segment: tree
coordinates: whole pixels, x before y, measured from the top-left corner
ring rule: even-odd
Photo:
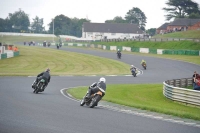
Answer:
[[[138,24],[140,28],[140,29],[145,30],[146,23],[146,19],[147,19],[145,15],[139,8],[135,7],[132,8],[132,9],[128,11],[125,17],[126,21],[132,23]]]
[[[121,16],[117,16],[112,20],[106,20],[105,23],[127,23],[126,19],[125,21]]]
[[[191,13],[188,17],[188,18],[193,19],[200,19],[200,14],[198,13]]]
[[[4,19],[0,18],[0,32],[5,32],[7,30],[5,29],[6,21]]]
[[[71,18],[73,19],[66,17],[68,16],[60,15],[58,16],[56,16],[54,20],[54,31],[55,35],[70,35],[74,36],[81,37],[82,33],[82,24],[85,22],[90,22],[90,20],[85,19]],[[53,31],[53,19],[52,21],[49,25],[49,33],[52,33]]]
[[[43,22],[43,18],[40,19],[37,15],[33,20],[33,22],[31,26],[31,30],[35,33],[42,33],[44,31]]]
[[[185,18],[189,16],[190,14],[195,13],[193,14],[200,13],[198,6],[198,4],[190,0],[168,0],[168,2],[166,2],[166,5],[170,6],[168,8],[164,7],[163,10],[169,13],[166,15],[164,16],[166,16],[166,20],[168,20],[168,21],[172,19],[173,18]]]
[[[61,14],[61,15],[56,16],[49,25],[49,33],[53,33],[53,22],[54,24],[54,34],[57,35],[69,35],[70,33],[70,31],[71,19],[66,16]]]
[[[147,30],[146,33],[147,33],[151,36],[155,35],[156,33],[156,28],[151,28]]]
[[[74,26],[72,30],[75,30],[76,31],[75,34],[71,34],[78,37],[81,37],[82,35],[82,26],[84,22],[86,22],[90,23],[90,20],[83,18],[81,19],[77,19],[77,22],[74,22],[73,20],[75,19],[70,19],[72,20],[72,24],[74,23]]]
[[[30,25],[29,17],[25,12],[20,9],[18,9],[20,10],[13,13],[14,14],[10,13],[9,12],[9,16],[6,18],[10,21],[10,25],[11,24],[13,29],[15,30],[13,31],[19,32],[23,30],[23,31],[27,31],[29,30],[28,28]]]

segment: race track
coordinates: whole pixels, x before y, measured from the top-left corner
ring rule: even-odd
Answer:
[[[87,86],[101,78],[98,76],[53,76],[49,85],[44,92],[36,95],[32,93],[31,83],[35,80],[35,77],[0,77],[0,133],[199,133],[200,127],[199,120],[197,123],[181,120],[177,121],[172,118],[168,119],[164,118],[160,115],[153,117],[136,113],[110,108],[106,106],[101,106],[91,109],[85,106],[81,107],[77,101],[70,98],[60,92],[65,88],[80,86]],[[119,60],[128,64],[133,64],[137,67],[143,70],[139,63],[144,58],[147,62],[148,68],[142,74],[135,78],[128,76],[106,76],[107,84],[136,83],[161,83],[166,80],[171,79],[191,77],[194,71],[200,72],[200,66],[193,64],[179,61],[157,58],[141,56],[129,54],[122,54],[122,59]],[[97,50],[91,50],[79,48],[62,47],[61,50],[76,52],[109,58],[118,60],[114,52]]]

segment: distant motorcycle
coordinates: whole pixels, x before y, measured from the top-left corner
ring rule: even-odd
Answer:
[[[118,52],[117,55],[118,59],[121,59],[121,52]]]
[[[61,46],[57,45],[57,49],[59,49],[59,47]]]
[[[105,94],[105,91],[102,89],[98,87],[99,89],[100,90],[96,93],[91,95],[91,97],[89,98],[86,97],[88,93],[88,90],[85,96],[83,98],[80,103],[80,106],[86,105],[85,104],[91,108],[93,108],[93,107],[98,105],[98,102],[102,99]]]
[[[48,46],[49,48],[51,44],[51,43],[49,41]]]
[[[145,70],[146,70],[147,66],[146,67],[146,63],[143,62],[142,65]]]
[[[32,89],[34,89],[33,93],[34,93],[38,94],[36,93],[41,92],[44,90],[45,85],[45,81],[46,80],[42,79],[39,81],[38,82],[35,86],[34,84],[34,88]],[[35,82],[34,81],[34,83],[35,83]]]

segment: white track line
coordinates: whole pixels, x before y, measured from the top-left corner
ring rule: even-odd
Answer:
[[[131,114],[144,117],[148,118],[157,119],[155,120],[160,120],[168,122],[177,123],[179,124],[191,126],[200,128],[200,124],[199,124],[192,122],[184,122],[186,121],[172,119],[164,118],[161,116],[156,116],[145,113],[141,113],[136,111],[134,111],[127,109],[121,109],[117,107],[115,107],[108,105],[99,105],[99,106],[104,108],[110,110],[123,113],[130,114]],[[71,100],[78,102],[80,102],[80,100],[74,99],[68,92],[66,96],[64,92],[65,91],[70,88],[84,87],[86,86],[78,86],[76,87],[72,87],[61,89],[60,91],[62,95]]]

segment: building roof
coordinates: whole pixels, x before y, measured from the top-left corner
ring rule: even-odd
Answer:
[[[95,32],[110,33],[133,33],[142,34],[143,32],[138,26],[137,24],[123,23],[83,23],[83,32]]]
[[[168,25],[169,25],[169,23],[165,23],[158,28],[156,29],[159,30],[166,30]]]
[[[174,21],[169,24],[169,26],[191,26],[199,22],[200,22],[200,19],[196,19],[182,18],[176,18]]]

